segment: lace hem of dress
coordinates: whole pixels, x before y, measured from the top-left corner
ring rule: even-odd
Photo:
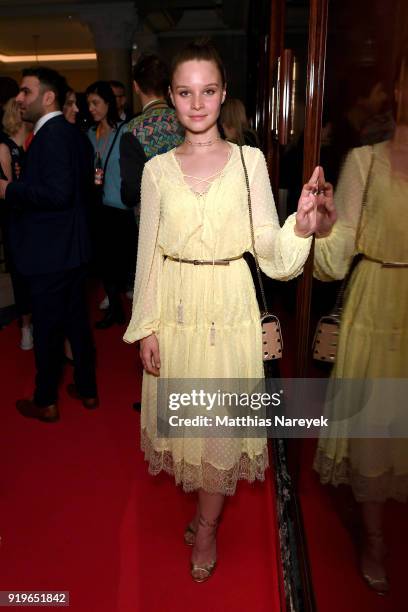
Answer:
[[[383,502],[390,498],[400,502],[406,502],[408,498],[408,474],[396,475],[392,469],[390,469],[377,476],[368,476],[360,474],[357,470],[353,470],[350,461],[348,457],[343,457],[340,462],[328,456],[320,449],[318,449],[315,456],[313,467],[319,474],[321,483],[337,486],[341,484],[346,484],[351,486],[355,498],[357,502]]]
[[[148,470],[151,475],[158,475],[162,470],[174,477],[177,485],[182,485],[184,492],[191,492],[201,488],[210,493],[220,493],[224,495],[234,495],[238,479],[250,482],[257,480],[265,481],[265,471],[269,465],[268,448],[266,444],[263,453],[255,456],[251,459],[246,453],[242,454],[238,463],[228,470],[221,470],[209,463],[203,463],[199,465],[194,465],[183,461],[175,462],[170,451],[156,451],[146,431],[142,429],[141,436],[141,448],[145,455],[145,459],[149,464]]]

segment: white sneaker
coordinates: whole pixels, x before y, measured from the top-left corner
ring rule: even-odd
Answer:
[[[107,310],[109,307],[109,299],[107,295],[106,295],[102,301],[100,302],[99,307],[100,310]]]
[[[26,326],[22,327],[21,332],[21,337],[20,348],[23,350],[29,350],[33,349],[33,341],[32,326],[30,325],[31,326]]]

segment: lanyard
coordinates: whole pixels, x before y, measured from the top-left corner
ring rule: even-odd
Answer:
[[[102,139],[100,133],[100,125],[98,125],[96,132],[96,143],[95,147],[96,155],[100,157],[101,160],[108,144],[111,132],[112,132],[111,128],[110,127],[109,131],[106,136]],[[99,146],[99,142],[103,139],[103,145],[101,149]]]

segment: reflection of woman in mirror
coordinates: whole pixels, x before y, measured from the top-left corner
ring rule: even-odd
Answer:
[[[408,65],[406,60],[401,63],[395,88],[396,106],[396,130],[391,140],[373,145],[353,149],[346,159],[335,194],[338,222],[329,235],[315,242],[315,276],[324,281],[344,278],[355,252],[363,255],[354,270],[348,285],[341,323],[337,357],[332,374],[333,379],[369,379],[374,385],[377,378],[408,378],[408,103]],[[390,498],[406,503],[408,494],[408,440],[388,438],[347,438],[347,430],[338,425],[331,432],[332,438],[320,439],[314,464],[322,483],[351,485],[355,500],[360,503],[364,535],[360,556],[360,569],[369,586],[380,594],[389,589],[384,562],[385,547],[383,533],[384,502]],[[375,392],[367,405],[358,407],[362,414],[365,410],[367,428],[384,421],[391,426],[395,420],[396,403],[389,396],[386,406]],[[350,405],[336,406],[343,416]]]

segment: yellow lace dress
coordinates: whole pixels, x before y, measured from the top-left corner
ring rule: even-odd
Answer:
[[[372,147],[364,147],[352,150],[347,159],[335,194],[335,201],[339,216],[330,237],[315,241],[315,276],[325,281],[344,278],[355,252],[362,253],[370,259],[363,259],[355,269],[349,282],[342,316],[337,357],[332,374],[332,379],[371,379],[372,384],[376,384],[375,379],[408,379],[408,268],[384,267],[371,259],[387,262],[408,262],[408,181],[391,170],[389,143],[381,143]],[[347,438],[348,421],[339,419],[331,429],[332,438],[320,438],[314,464],[322,483],[351,484],[356,501],[383,501],[390,498],[406,502],[408,493],[408,438]],[[361,413],[368,431],[380,425],[392,426],[402,401],[393,402],[393,387],[391,382],[388,397],[384,398],[381,388],[375,389]],[[373,163],[357,244],[356,236],[365,187],[372,157]],[[345,415],[349,406],[335,405],[336,415]]]
[[[189,186],[178,162],[174,149],[149,161],[145,167],[142,182],[141,215],[137,264],[132,317],[124,338],[130,344],[155,332],[159,342],[161,362],[160,376],[166,378],[263,378],[263,369],[260,319],[253,282],[248,266],[242,258],[223,266],[181,264],[165,257],[208,260],[230,258],[251,250],[251,241],[246,186],[238,147],[231,144],[230,157],[223,170],[214,177],[205,193],[196,194]],[[157,378],[144,372],[142,385],[141,442],[151,474],[158,474],[162,469],[173,475],[186,492],[202,488],[207,491],[233,495],[238,479],[263,480],[268,461],[266,438],[162,438],[157,435]],[[298,237],[294,232],[294,214],[280,228],[270,186],[265,160],[259,149],[243,147],[250,182],[256,245],[260,266],[267,275],[276,279],[288,280],[300,274],[309,252],[311,239]],[[178,308],[182,302],[183,315],[181,323]]]

